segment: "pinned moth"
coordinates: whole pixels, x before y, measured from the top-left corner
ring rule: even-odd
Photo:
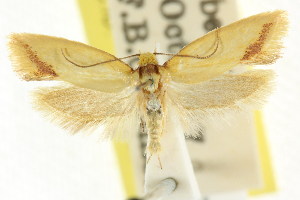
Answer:
[[[84,44],[60,38],[31,34],[12,34],[10,38],[9,47],[11,51],[11,58],[16,72],[26,81],[37,81],[50,80],[63,81],[64,83],[55,87],[41,88],[36,91],[34,97],[36,108],[44,112],[65,129],[75,133],[83,129],[92,129],[105,124],[104,136],[109,138],[118,137],[120,133],[133,132],[138,129],[141,121],[145,123],[145,129],[148,135],[147,150],[148,158],[159,153],[163,148],[160,144],[160,139],[165,131],[165,125],[169,118],[167,110],[175,110],[183,126],[185,133],[189,136],[197,137],[202,120],[208,115],[225,112],[229,109],[241,109],[245,106],[256,105],[262,101],[269,92],[273,74],[271,70],[252,69],[242,73],[232,74],[228,72],[237,66],[244,65],[265,65],[274,63],[280,55],[282,44],[281,40],[287,31],[287,20],[285,11],[267,12],[252,16],[215,30],[196,40],[186,46],[162,65],[158,64],[156,56],[163,53],[143,53],[132,56],[139,56],[139,65],[136,70],[111,54]]]

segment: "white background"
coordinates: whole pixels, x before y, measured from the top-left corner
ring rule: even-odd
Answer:
[[[96,134],[86,137],[82,135],[71,136],[42,118],[40,113],[33,111],[30,103],[29,92],[35,87],[35,83],[29,83],[19,80],[16,75],[12,72],[6,47],[7,35],[12,32],[30,32],[63,37],[73,40],[84,42],[86,41],[80,14],[75,0],[53,0],[49,1],[43,0],[0,0],[0,107],[0,199],[7,200],[42,200],[53,199],[58,200],[67,199],[78,200],[109,199],[124,199],[118,169],[111,144],[107,142],[99,142]],[[298,115],[300,111],[300,67],[299,63],[300,43],[300,2],[296,0],[251,0],[246,1],[239,1],[241,8],[241,16],[247,16],[268,10],[283,9],[289,11],[290,25],[289,34],[285,42],[286,49],[284,53],[284,57],[272,66],[277,72],[277,88],[265,108],[265,119],[267,126],[268,135],[278,186],[278,192],[274,194],[248,198],[260,200],[277,200],[281,199],[292,200],[300,199],[299,182],[300,147],[299,138],[300,133],[299,128],[300,121]]]

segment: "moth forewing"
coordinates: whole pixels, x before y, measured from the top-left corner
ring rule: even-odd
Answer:
[[[216,45],[216,41],[220,41],[216,52],[210,57],[206,59],[197,59],[190,57],[181,57],[175,56],[165,63],[164,65],[169,71],[173,81],[184,83],[197,83],[214,78],[218,76],[240,64],[248,64],[252,65],[269,64],[274,63],[280,55],[282,44],[281,40],[286,33],[288,23],[285,11],[278,10],[273,12],[267,12],[252,16],[215,30],[189,44],[180,51],[177,55],[205,56],[211,53]]]
[[[27,81],[36,80],[59,80],[68,82],[78,86],[98,90],[104,92],[118,92],[127,87],[132,85],[134,81],[137,77],[134,77],[130,66],[119,60],[114,62],[110,62],[94,67],[85,67],[87,66],[96,63],[109,60],[116,59],[114,56],[96,48],[80,43],[61,38],[32,34],[25,34],[12,34],[10,37],[9,47],[11,52],[11,57],[15,69],[22,78]]]

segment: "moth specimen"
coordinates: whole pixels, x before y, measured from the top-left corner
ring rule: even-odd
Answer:
[[[160,144],[160,139],[165,131],[165,125],[169,118],[168,110],[174,110],[178,116],[187,135],[196,137],[202,121],[207,115],[225,112],[232,109],[238,109],[260,103],[269,92],[273,74],[272,70],[251,69],[241,73],[228,73],[237,66],[260,65],[273,64],[279,58],[282,45],[281,40],[287,30],[287,19],[285,11],[279,11],[267,12],[252,16],[215,30],[196,40],[186,46],[162,65],[158,64],[156,56],[163,53],[143,53],[134,55],[139,57],[139,66],[135,69],[111,54],[84,44],[60,38],[41,35],[21,33],[11,35],[9,45],[11,52],[11,58],[16,72],[26,81],[42,81],[47,80],[64,81],[56,87],[41,88],[35,91],[34,99],[37,108],[47,114],[56,122],[73,133],[83,129],[93,129],[100,125],[105,125],[105,131],[103,135],[107,137],[117,137],[121,133],[133,132],[138,129],[140,121],[144,122],[148,137],[147,154],[156,156],[163,148]]]

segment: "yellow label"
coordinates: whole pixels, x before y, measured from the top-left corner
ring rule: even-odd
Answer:
[[[261,188],[255,189],[249,191],[249,195],[257,195],[261,194],[274,192],[277,190],[276,185],[275,179],[272,167],[271,159],[268,146],[265,130],[263,123],[262,113],[259,111],[255,111],[254,114],[256,129],[258,145],[259,154],[260,158],[262,174],[264,183],[262,187]]]

